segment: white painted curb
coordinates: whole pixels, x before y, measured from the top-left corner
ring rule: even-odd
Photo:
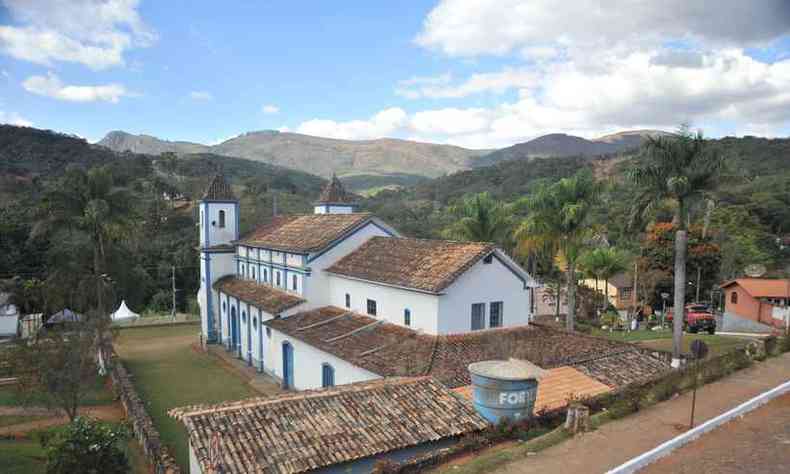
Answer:
[[[636,457],[619,466],[608,471],[607,474],[628,474],[633,473],[659,459],[669,454],[674,450],[694,440],[709,431],[766,403],[773,399],[790,391],[790,380],[743,403],[736,407],[668,441],[651,450]]]

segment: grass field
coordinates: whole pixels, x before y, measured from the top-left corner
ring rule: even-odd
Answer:
[[[0,470],[5,474],[30,474],[45,473],[45,464],[43,450],[37,441],[18,441],[0,440]]]
[[[237,376],[226,370],[212,356],[193,351],[190,346],[197,341],[198,326],[192,325],[169,327],[138,328],[122,330],[115,342],[115,347],[124,364],[134,376],[134,382],[139,394],[148,404],[148,411],[160,432],[162,439],[171,449],[177,461],[184,469],[188,469],[188,451],[186,434],[182,425],[166,415],[169,409],[186,405],[234,400],[258,395],[253,389]]]
[[[86,406],[105,405],[113,402],[114,396],[107,385],[107,377],[99,377],[97,376],[91,387],[88,390],[83,401],[82,405]],[[18,406],[22,405],[17,387],[8,386],[0,388],[0,406]],[[37,403],[35,397],[29,401],[34,405],[42,405],[43,403],[39,402]]]
[[[730,351],[749,342],[747,338],[734,337],[730,336],[684,334],[682,353],[690,353],[690,346],[692,341],[699,340],[705,342],[709,349],[709,357],[719,355]],[[652,349],[668,351],[672,351],[672,339],[670,338],[657,339],[638,342],[638,345]]]

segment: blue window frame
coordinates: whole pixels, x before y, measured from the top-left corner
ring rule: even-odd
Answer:
[[[411,313],[410,309],[404,309],[404,325],[406,326],[410,326],[411,324]]]
[[[254,280],[256,276],[255,269],[254,267],[251,267],[251,278]]]
[[[298,286],[298,278],[296,274],[292,275],[292,290],[295,291],[297,290]]]
[[[275,272],[276,278],[276,286],[280,287],[281,285],[281,276],[280,272]]]
[[[345,296],[345,306],[346,308],[350,308],[351,306],[351,297],[349,293],[346,293]]]
[[[322,366],[322,387],[331,387],[335,385],[335,373],[334,368],[330,365],[325,362]]]
[[[224,228],[226,224],[225,223],[225,212],[224,210],[220,210],[219,213],[219,226],[220,228]]]
[[[484,329],[485,325],[485,303],[473,303],[471,309],[471,330],[479,330]]]
[[[242,313],[242,322],[245,322],[246,324],[247,317],[246,313],[244,310]]]
[[[503,323],[503,302],[491,302],[489,312],[490,310],[490,322],[489,327],[492,328],[501,327]]]
[[[263,269],[263,282],[269,283],[268,282],[268,273],[266,269]]]

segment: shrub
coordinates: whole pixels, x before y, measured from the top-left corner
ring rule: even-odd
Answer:
[[[81,417],[77,417],[74,421],[67,425],[63,429],[50,433],[40,438],[40,442],[45,450],[47,459],[46,468],[47,474],[93,473],[120,474],[129,472],[130,466],[124,448],[125,441],[130,437],[127,430],[123,428]]]

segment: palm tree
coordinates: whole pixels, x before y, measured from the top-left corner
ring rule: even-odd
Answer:
[[[591,250],[583,254],[579,262],[581,267],[589,277],[595,279],[595,286],[596,296],[598,293],[598,284],[599,280],[603,280],[605,284],[604,293],[604,310],[608,305],[608,295],[609,281],[613,276],[626,270],[626,256],[616,248],[608,247],[600,247]]]
[[[450,211],[457,219],[443,231],[443,235],[448,238],[467,241],[494,242],[505,248],[509,247],[508,239],[513,223],[511,216],[512,212],[506,205],[490,196],[487,192],[466,196],[458,205],[451,207]]]
[[[99,167],[86,171],[78,167],[70,167],[65,174],[44,196],[39,217],[31,232],[32,236],[41,235],[54,235],[60,232],[67,232],[84,238],[92,248],[92,267],[90,276],[82,275],[78,286],[83,287],[87,284],[96,288],[96,307],[101,314],[106,314],[105,297],[107,293],[108,279],[106,273],[108,248],[112,241],[121,235],[120,227],[127,220],[132,203],[127,189],[115,186],[110,170],[105,167]]]
[[[674,308],[673,335],[673,365],[678,366],[680,359],[685,300],[686,274],[688,208],[692,200],[703,196],[708,191],[712,190],[726,163],[726,157],[706,141],[701,131],[692,134],[687,125],[683,125],[677,134],[669,136],[648,137],[643,146],[639,162],[628,174],[639,190],[636,200],[636,210],[643,214],[666,199],[675,202],[675,219],[678,223],[675,242]]]
[[[568,291],[568,314],[566,320],[566,328],[573,331],[576,311],[576,291],[577,281],[576,268],[586,240],[591,231],[587,220],[599,194],[599,188],[590,171],[582,171],[569,178],[564,178],[552,184],[543,183],[523,202],[527,211],[527,216],[517,229],[515,235],[521,249],[527,251],[547,251],[557,256],[566,271]]]

